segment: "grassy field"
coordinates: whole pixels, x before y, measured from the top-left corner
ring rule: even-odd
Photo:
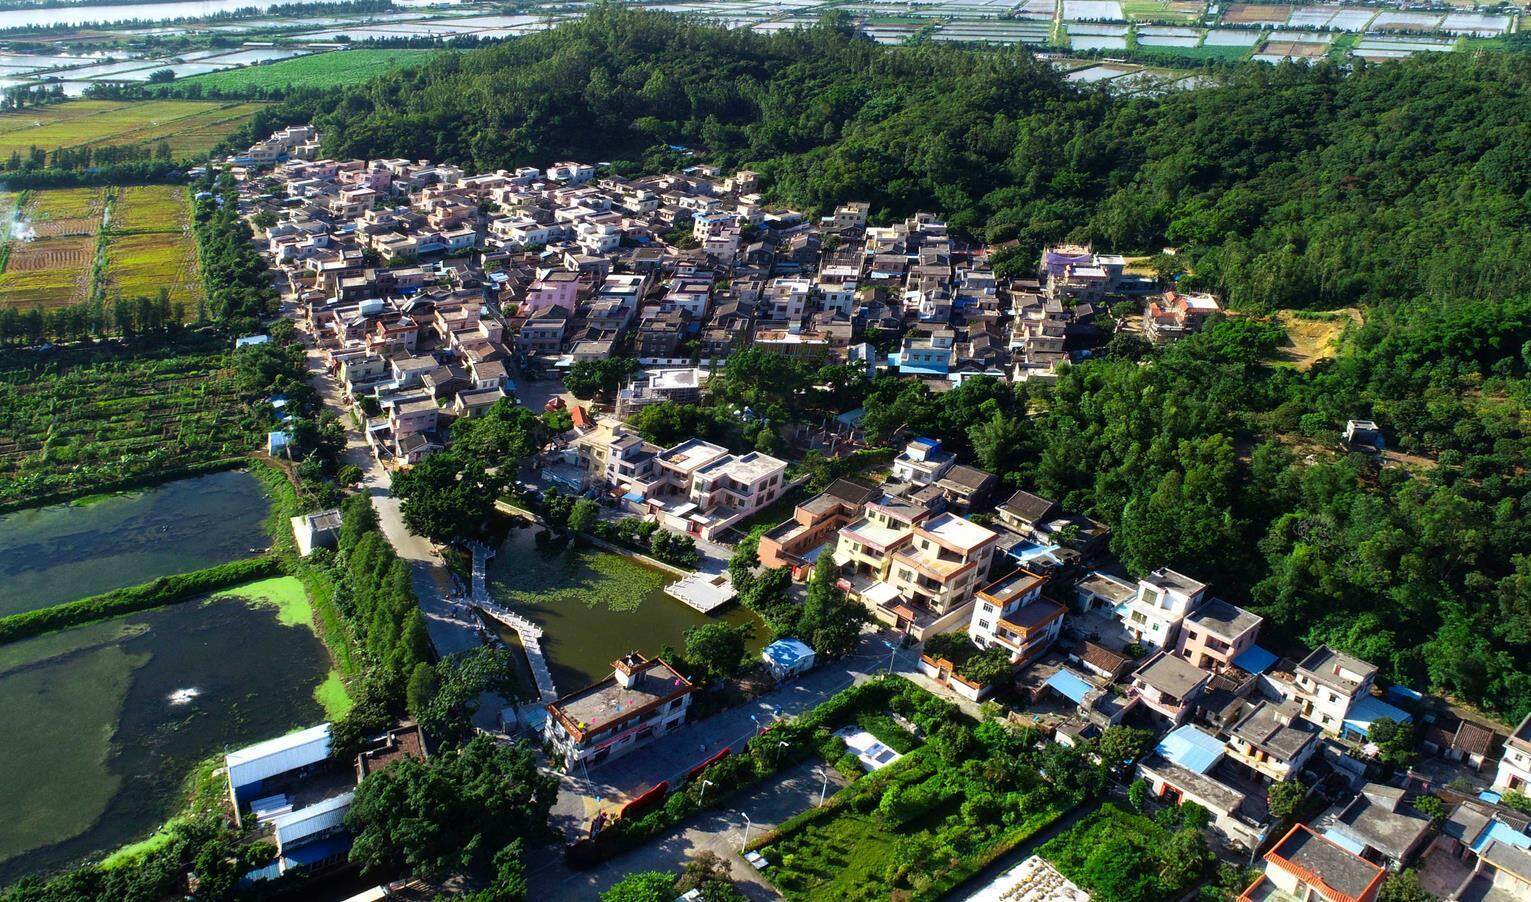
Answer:
[[[107,484],[243,455],[258,444],[259,432],[243,418],[243,403],[236,390],[221,339],[206,344],[125,356],[113,352],[59,351],[45,359],[0,355],[0,502],[19,501],[100,484]]]
[[[1123,0],[1122,5],[1124,14],[1129,21],[1140,22],[1172,22],[1177,23],[1197,21],[1205,10],[1205,4],[1194,0],[1135,0]]]
[[[148,101],[117,101],[82,99],[0,115],[0,157],[9,156],[13,151],[25,154],[34,146],[47,150],[88,145],[156,145],[166,140],[177,159],[199,159],[263,105],[237,102],[164,100]]]
[[[1147,46],[1139,44],[1137,48],[1138,52],[1153,54],[1164,57],[1167,64],[1176,59],[1190,59],[1199,60],[1208,59],[1237,60],[1248,59],[1252,53],[1253,47],[1221,46],[1217,45],[1192,47]]]
[[[181,230],[188,226],[190,217],[185,186],[175,185],[126,186],[120,190],[113,211],[111,226],[116,233],[155,232]]]
[[[293,87],[330,87],[364,80],[396,67],[422,62],[435,52],[430,50],[357,49],[316,54],[267,64],[204,74],[185,79],[185,83],[202,85],[207,88],[225,91],[236,91],[249,88]]]

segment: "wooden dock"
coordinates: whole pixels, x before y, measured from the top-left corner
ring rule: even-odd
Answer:
[[[471,546],[473,555],[471,596],[472,604],[486,615],[508,626],[517,633],[532,671],[542,703],[551,703],[559,697],[540,644],[541,628],[526,618],[496,603],[489,594],[487,588],[487,561],[493,552],[482,544],[475,543]]]

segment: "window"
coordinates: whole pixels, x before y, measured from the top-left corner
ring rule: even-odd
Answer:
[[[992,628],[990,622],[980,620],[978,625],[982,629],[988,630]]]

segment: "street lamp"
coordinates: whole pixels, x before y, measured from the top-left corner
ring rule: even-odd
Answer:
[[[752,823],[747,813],[740,811],[744,819],[746,824],[740,848],[741,854],[747,846],[750,832],[752,828]]]
[[[821,766],[820,771],[822,779],[821,792],[817,808],[824,805],[827,790],[828,772],[827,768]]]
[[[893,641],[885,641],[885,643],[890,649],[890,655],[888,663],[888,674],[892,673],[898,648],[897,642]],[[895,632],[895,636],[899,635]]]
[[[780,765],[780,760],[779,762],[781,752],[780,750],[788,746],[787,741],[778,741],[777,746],[777,751],[775,757],[776,759],[775,764],[778,768]]]
[[[702,807],[705,794],[706,788],[714,784],[709,780],[703,779],[700,781],[701,789],[698,800],[698,808]]]

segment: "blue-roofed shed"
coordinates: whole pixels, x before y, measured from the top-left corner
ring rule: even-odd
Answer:
[[[771,643],[762,650],[761,656],[776,679],[785,679],[805,672],[814,666],[816,657],[813,649],[799,640],[791,638],[784,638]]]
[[[1204,774],[1213,767],[1226,751],[1223,742],[1191,725],[1187,724],[1169,733],[1156,747],[1156,752],[1170,762],[1186,770],[1199,774]]]
[[[1262,674],[1272,666],[1278,659],[1277,655],[1257,645],[1253,645],[1235,658],[1232,664],[1249,674],[1257,675]]]
[[[1364,738],[1368,736],[1372,724],[1381,718],[1386,717],[1398,723],[1412,722],[1412,715],[1369,694],[1361,697],[1352,705],[1343,722],[1343,733],[1356,738]]]
[[[1050,676],[1044,683],[1044,687],[1052,689],[1077,704],[1082,704],[1085,696],[1094,688],[1092,684],[1076,673],[1067,668],[1062,668]]]

